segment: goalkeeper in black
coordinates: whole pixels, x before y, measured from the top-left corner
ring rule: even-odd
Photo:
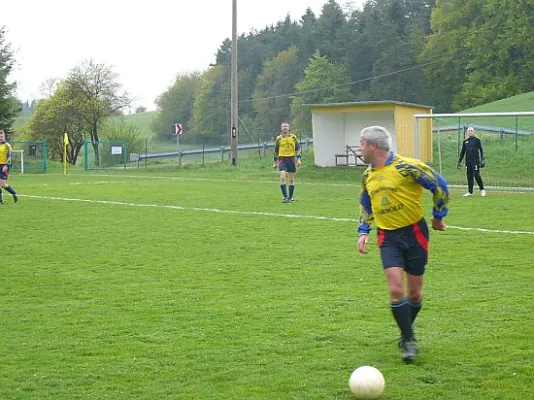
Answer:
[[[474,180],[476,180],[480,190],[481,196],[486,196],[486,191],[484,187],[483,181],[480,175],[480,169],[485,167],[485,162],[482,144],[480,139],[475,136],[475,131],[473,127],[467,128],[468,138],[464,140],[458,161],[457,168],[462,168],[461,164],[465,155],[466,170],[468,187],[468,192],[463,195],[464,197],[473,196]]]

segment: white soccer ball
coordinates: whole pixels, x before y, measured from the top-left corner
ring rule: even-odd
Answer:
[[[362,366],[353,371],[349,380],[349,386],[352,392],[358,400],[374,400],[379,398],[383,394],[385,386],[385,381],[381,372],[376,368],[369,366]]]

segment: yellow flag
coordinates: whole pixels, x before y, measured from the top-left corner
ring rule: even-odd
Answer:
[[[64,133],[64,150],[63,155],[64,171],[65,176],[67,173],[67,146],[69,143],[68,135],[66,131]]]

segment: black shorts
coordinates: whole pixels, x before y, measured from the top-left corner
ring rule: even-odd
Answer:
[[[3,169],[5,165],[6,164],[0,164],[0,179],[7,180],[9,175],[9,170],[7,170],[4,174]]]
[[[295,157],[280,157],[279,162],[279,170],[282,171],[286,171],[291,173],[295,173],[296,171]]]
[[[388,230],[378,229],[378,244],[384,269],[395,267],[402,267],[408,273],[412,275],[419,276],[424,274],[426,265],[428,261],[429,230],[424,218],[419,221],[409,226],[393,230]]]

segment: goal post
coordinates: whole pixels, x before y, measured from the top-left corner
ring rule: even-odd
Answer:
[[[24,174],[24,150],[22,149],[16,149],[12,150],[12,155],[11,168],[18,169],[20,170],[21,174]]]
[[[442,174],[453,187],[457,186],[466,187],[466,176],[464,168],[456,168],[463,141],[467,136],[467,127],[474,127],[476,136],[481,139],[487,167],[480,171],[485,185],[488,189],[534,191],[534,111],[524,111],[520,112],[504,112],[416,114],[414,118],[414,154],[416,158],[420,158],[421,152],[420,144],[421,140],[421,121],[432,119],[432,135],[433,149],[432,166]]]
[[[47,168],[47,164],[48,154],[46,141],[15,141],[10,143],[12,147],[11,167],[12,171],[19,171],[22,173],[37,171],[45,172]]]

